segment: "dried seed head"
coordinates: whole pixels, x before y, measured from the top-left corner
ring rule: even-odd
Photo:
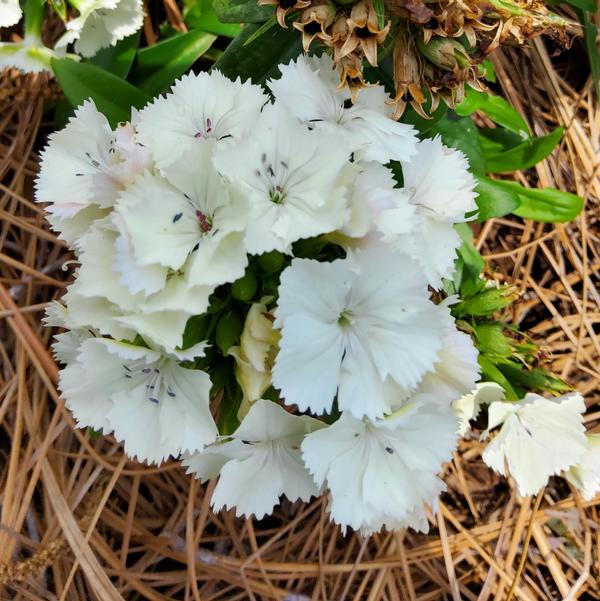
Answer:
[[[295,28],[302,32],[302,40],[304,51],[307,52],[313,40],[317,37],[326,43],[331,39],[331,34],[327,31],[334,21],[336,14],[336,9],[332,2],[325,0],[313,4],[303,10],[298,21],[293,24]]]

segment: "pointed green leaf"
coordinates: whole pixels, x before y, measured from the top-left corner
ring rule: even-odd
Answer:
[[[479,208],[478,221],[483,221],[495,217],[500,217],[513,212],[519,207],[520,203],[519,196],[513,191],[499,185],[493,180],[484,176],[476,176],[478,183],[476,190],[478,194],[476,201]]]
[[[230,78],[241,77],[242,81],[249,79],[255,83],[262,83],[270,77],[279,77],[278,65],[284,63],[298,56],[302,52],[301,38],[296,31],[291,28],[286,29],[279,27],[275,27],[265,32],[257,39],[247,45],[244,44],[262,26],[254,24],[244,26],[241,33],[228,46],[214,66]]]
[[[259,6],[255,0],[213,0],[213,4],[214,10],[219,20],[224,23],[261,23],[268,20],[274,14],[274,6]]]
[[[216,35],[221,35],[232,38],[236,37],[241,30],[241,26],[236,22],[223,22],[216,13],[213,4],[212,0],[198,0],[185,14],[185,21],[189,28],[199,30]]]
[[[216,36],[200,31],[191,31],[186,33],[179,34],[152,46],[142,49],[138,51],[131,76],[131,80],[142,90],[152,96],[159,94],[167,90],[172,83],[186,72],[196,61],[203,54],[210,48],[216,39]]]
[[[129,83],[112,74],[89,63],[78,63],[70,59],[52,59],[52,67],[56,77],[66,97],[71,104],[76,107],[80,105],[89,98],[93,99],[97,107],[108,119],[113,126],[122,121],[126,121],[130,119],[132,107],[141,108],[152,99],[149,96]]]
[[[551,153],[562,138],[564,131],[561,126],[549,134],[541,137],[532,138],[508,150],[502,152],[485,155],[488,173],[502,173],[525,169],[532,167],[551,154]]]
[[[88,62],[123,79],[125,79],[129,73],[135,57],[140,38],[140,32],[138,32],[121,40],[114,46],[102,49],[86,62]]]

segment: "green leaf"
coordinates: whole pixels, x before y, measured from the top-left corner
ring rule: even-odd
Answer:
[[[448,146],[459,149],[467,156],[470,165],[471,171],[477,174],[485,174],[486,170],[486,162],[480,145],[476,126],[470,118],[457,116],[454,112],[449,111],[445,116],[441,118],[435,126],[430,130],[429,134],[440,134],[444,143]]]
[[[239,340],[243,327],[242,321],[237,313],[231,310],[230,310],[219,319],[216,327],[215,338],[217,345],[222,352],[226,354],[230,348],[236,344]]]
[[[377,25],[379,29],[383,29],[385,25],[385,9],[384,0],[374,0],[373,4],[377,17]]]
[[[485,265],[485,261],[473,244],[473,234],[471,229],[467,223],[457,223],[454,227],[461,237],[463,241],[457,252],[458,256],[456,263],[456,271],[454,284],[455,290],[460,291],[460,295],[463,300],[478,292],[484,285],[479,276],[483,270]]]
[[[86,62],[88,62],[123,79],[125,79],[129,73],[135,57],[140,38],[140,31],[120,41],[114,46],[102,49]]]
[[[573,220],[582,211],[584,204],[582,198],[574,194],[550,188],[541,189],[525,188],[514,182],[502,182],[503,186],[509,187],[518,194],[520,201],[520,206],[512,212],[517,216],[527,219],[544,222],[567,222]]]
[[[278,65],[298,56],[302,52],[301,37],[292,27],[286,29],[279,27],[275,27],[263,33],[260,38],[245,46],[245,42],[262,26],[253,24],[244,26],[241,33],[228,46],[214,66],[230,78],[241,77],[242,81],[249,79],[255,83],[262,83],[270,77],[275,77],[279,75]]]
[[[568,222],[575,218],[583,208],[583,199],[574,194],[551,188],[539,189],[522,187],[518,182],[500,180],[494,180],[495,185],[519,196],[520,206],[512,212],[521,218],[545,222]]]
[[[511,190],[498,184],[493,180],[484,176],[476,176],[478,183],[476,189],[478,195],[476,202],[479,208],[478,221],[483,221],[495,217],[500,217],[513,212],[519,207],[520,203],[519,196]]]
[[[129,83],[110,73],[88,63],[78,63],[70,59],[52,59],[52,67],[55,75],[66,97],[71,104],[76,107],[80,105],[89,98],[93,100],[98,108],[108,119],[112,126],[116,126],[119,122],[129,120],[131,115],[131,107],[141,108],[152,99],[149,96]]]
[[[553,150],[559,142],[563,135],[564,131],[562,127],[558,127],[551,133],[541,137],[535,137],[508,150],[501,152],[486,155],[487,171],[493,173],[502,173],[525,169],[532,167],[551,154]]]
[[[497,154],[509,150],[522,143],[524,141],[518,135],[502,127],[494,128],[478,128],[479,140],[481,148],[485,156]]]
[[[525,368],[522,364],[511,361],[499,363],[498,367],[507,378],[513,383],[524,387],[529,390],[535,391],[561,393],[566,392],[573,389],[567,383],[542,368]]]
[[[216,15],[221,22],[226,23],[261,23],[268,20],[274,14],[274,6],[259,6],[255,0],[213,0],[213,5]]]
[[[216,13],[211,0],[198,0],[185,14],[185,21],[189,28],[199,30],[217,35],[221,35],[232,38],[236,37],[241,30],[241,26],[237,23],[223,22]]]
[[[597,8],[596,0],[566,0],[568,4],[584,11],[591,12],[595,12]]]
[[[488,317],[511,304],[515,299],[515,293],[513,289],[507,286],[486,288],[468,298],[464,298],[461,302],[452,307],[452,314],[457,317],[466,317],[470,316],[481,317]]]
[[[216,39],[216,36],[200,31],[191,31],[173,37],[154,45],[138,51],[131,78],[141,90],[153,96],[161,93],[168,89],[171,84],[188,70],[196,61],[203,54],[210,48]]]
[[[585,8],[581,6],[575,10],[584,29],[584,39],[597,98],[600,102],[600,49],[597,43],[598,35],[598,29],[594,23],[587,15],[586,10],[593,12],[597,10],[596,4],[596,0],[589,0],[589,4],[593,8]],[[586,0],[581,0],[582,4],[587,4]],[[573,0],[571,3],[576,4]]]
[[[481,111],[496,123],[516,134],[522,139],[528,139],[532,135],[527,124],[518,112],[502,97],[468,88],[464,100],[456,106],[455,110],[458,115],[467,116],[477,111]]]
[[[505,392],[505,396],[506,400],[518,400],[519,396],[507,378],[490,359],[482,354],[479,354],[478,361],[482,371],[483,380],[495,382],[502,386]]]
[[[478,344],[478,349],[489,357],[500,358],[507,358],[511,356],[512,352],[512,347],[509,340],[503,333],[503,325],[499,323],[485,323],[483,324],[474,324],[473,328]]]

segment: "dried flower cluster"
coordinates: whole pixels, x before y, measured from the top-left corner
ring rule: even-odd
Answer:
[[[392,52],[395,90],[396,117],[400,116],[409,102],[421,116],[426,116],[425,105],[429,96],[428,112],[434,111],[441,99],[452,107],[464,97],[465,83],[477,89],[484,89],[482,62],[499,45],[521,45],[529,38],[544,33],[552,35],[563,45],[569,45],[569,35],[577,31],[577,25],[552,13],[541,0],[397,0],[359,0],[355,2],[323,0],[258,0],[259,4],[276,5],[276,19],[285,28],[289,22],[301,32],[305,52],[315,42],[331,48],[333,58],[339,69],[341,84],[356,90],[366,85],[363,69],[364,59],[375,68],[382,56]]]

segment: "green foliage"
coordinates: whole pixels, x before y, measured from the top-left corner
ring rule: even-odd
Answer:
[[[135,58],[140,39],[140,31],[120,41],[114,46],[100,50],[98,53],[88,60],[88,62],[123,79],[127,78]]]
[[[513,192],[519,197],[520,205],[513,212],[522,218],[545,222],[567,222],[573,220],[582,211],[584,203],[579,196],[566,192],[551,188],[540,189],[534,188],[525,188],[516,182],[495,180],[495,184],[502,189]]]
[[[243,328],[243,323],[238,313],[234,309],[230,309],[222,315],[217,323],[215,341],[220,350],[225,354],[238,342]]]
[[[479,208],[478,221],[483,221],[495,217],[500,217],[515,211],[521,203],[518,194],[510,189],[499,186],[495,180],[479,175],[477,178],[478,184],[476,190],[478,194],[476,201]]]
[[[260,29],[260,25],[246,25],[240,34],[230,43],[225,51],[213,66],[234,80],[238,76],[244,81],[249,79],[255,83],[262,83],[270,77],[276,77],[279,73],[278,64],[285,63],[299,55],[302,49],[300,36],[292,28],[284,29],[280,27],[274,27],[265,32],[258,38],[246,45],[247,41]]]
[[[189,69],[212,45],[216,39],[214,35],[195,30],[177,35],[151,46],[138,51],[131,76],[131,80],[145,93],[154,96],[167,90],[172,83]]]
[[[98,109],[105,114],[111,125],[115,126],[120,122],[130,119],[131,107],[140,108],[150,101],[150,97],[137,88],[113,74],[89,63],[78,63],[70,59],[52,59],[52,67],[56,77],[66,97],[72,106],[79,106],[86,100],[90,98],[94,100]]]
[[[250,302],[255,295],[258,287],[258,281],[252,271],[247,271],[243,277],[235,281],[231,286],[231,294],[236,299],[245,302]]]
[[[274,14],[274,6],[259,6],[255,0],[213,0],[213,5],[214,11],[218,19],[223,23],[262,23],[268,20]]]
[[[584,30],[584,39],[597,98],[600,102],[600,47],[597,41],[599,33],[597,27],[587,13],[594,12],[598,10],[595,0],[569,0],[569,3],[576,7],[576,12]]]
[[[216,12],[217,7],[222,8],[224,4],[230,4],[223,0],[216,0],[214,3],[210,0],[198,0],[185,14],[185,21],[190,29],[202,31],[216,35],[222,35],[226,37],[233,38],[237,36],[241,30],[241,28],[237,21],[228,21],[226,17],[228,16],[227,12]],[[242,18],[239,22],[245,21]],[[257,4],[253,4],[258,8]]]

